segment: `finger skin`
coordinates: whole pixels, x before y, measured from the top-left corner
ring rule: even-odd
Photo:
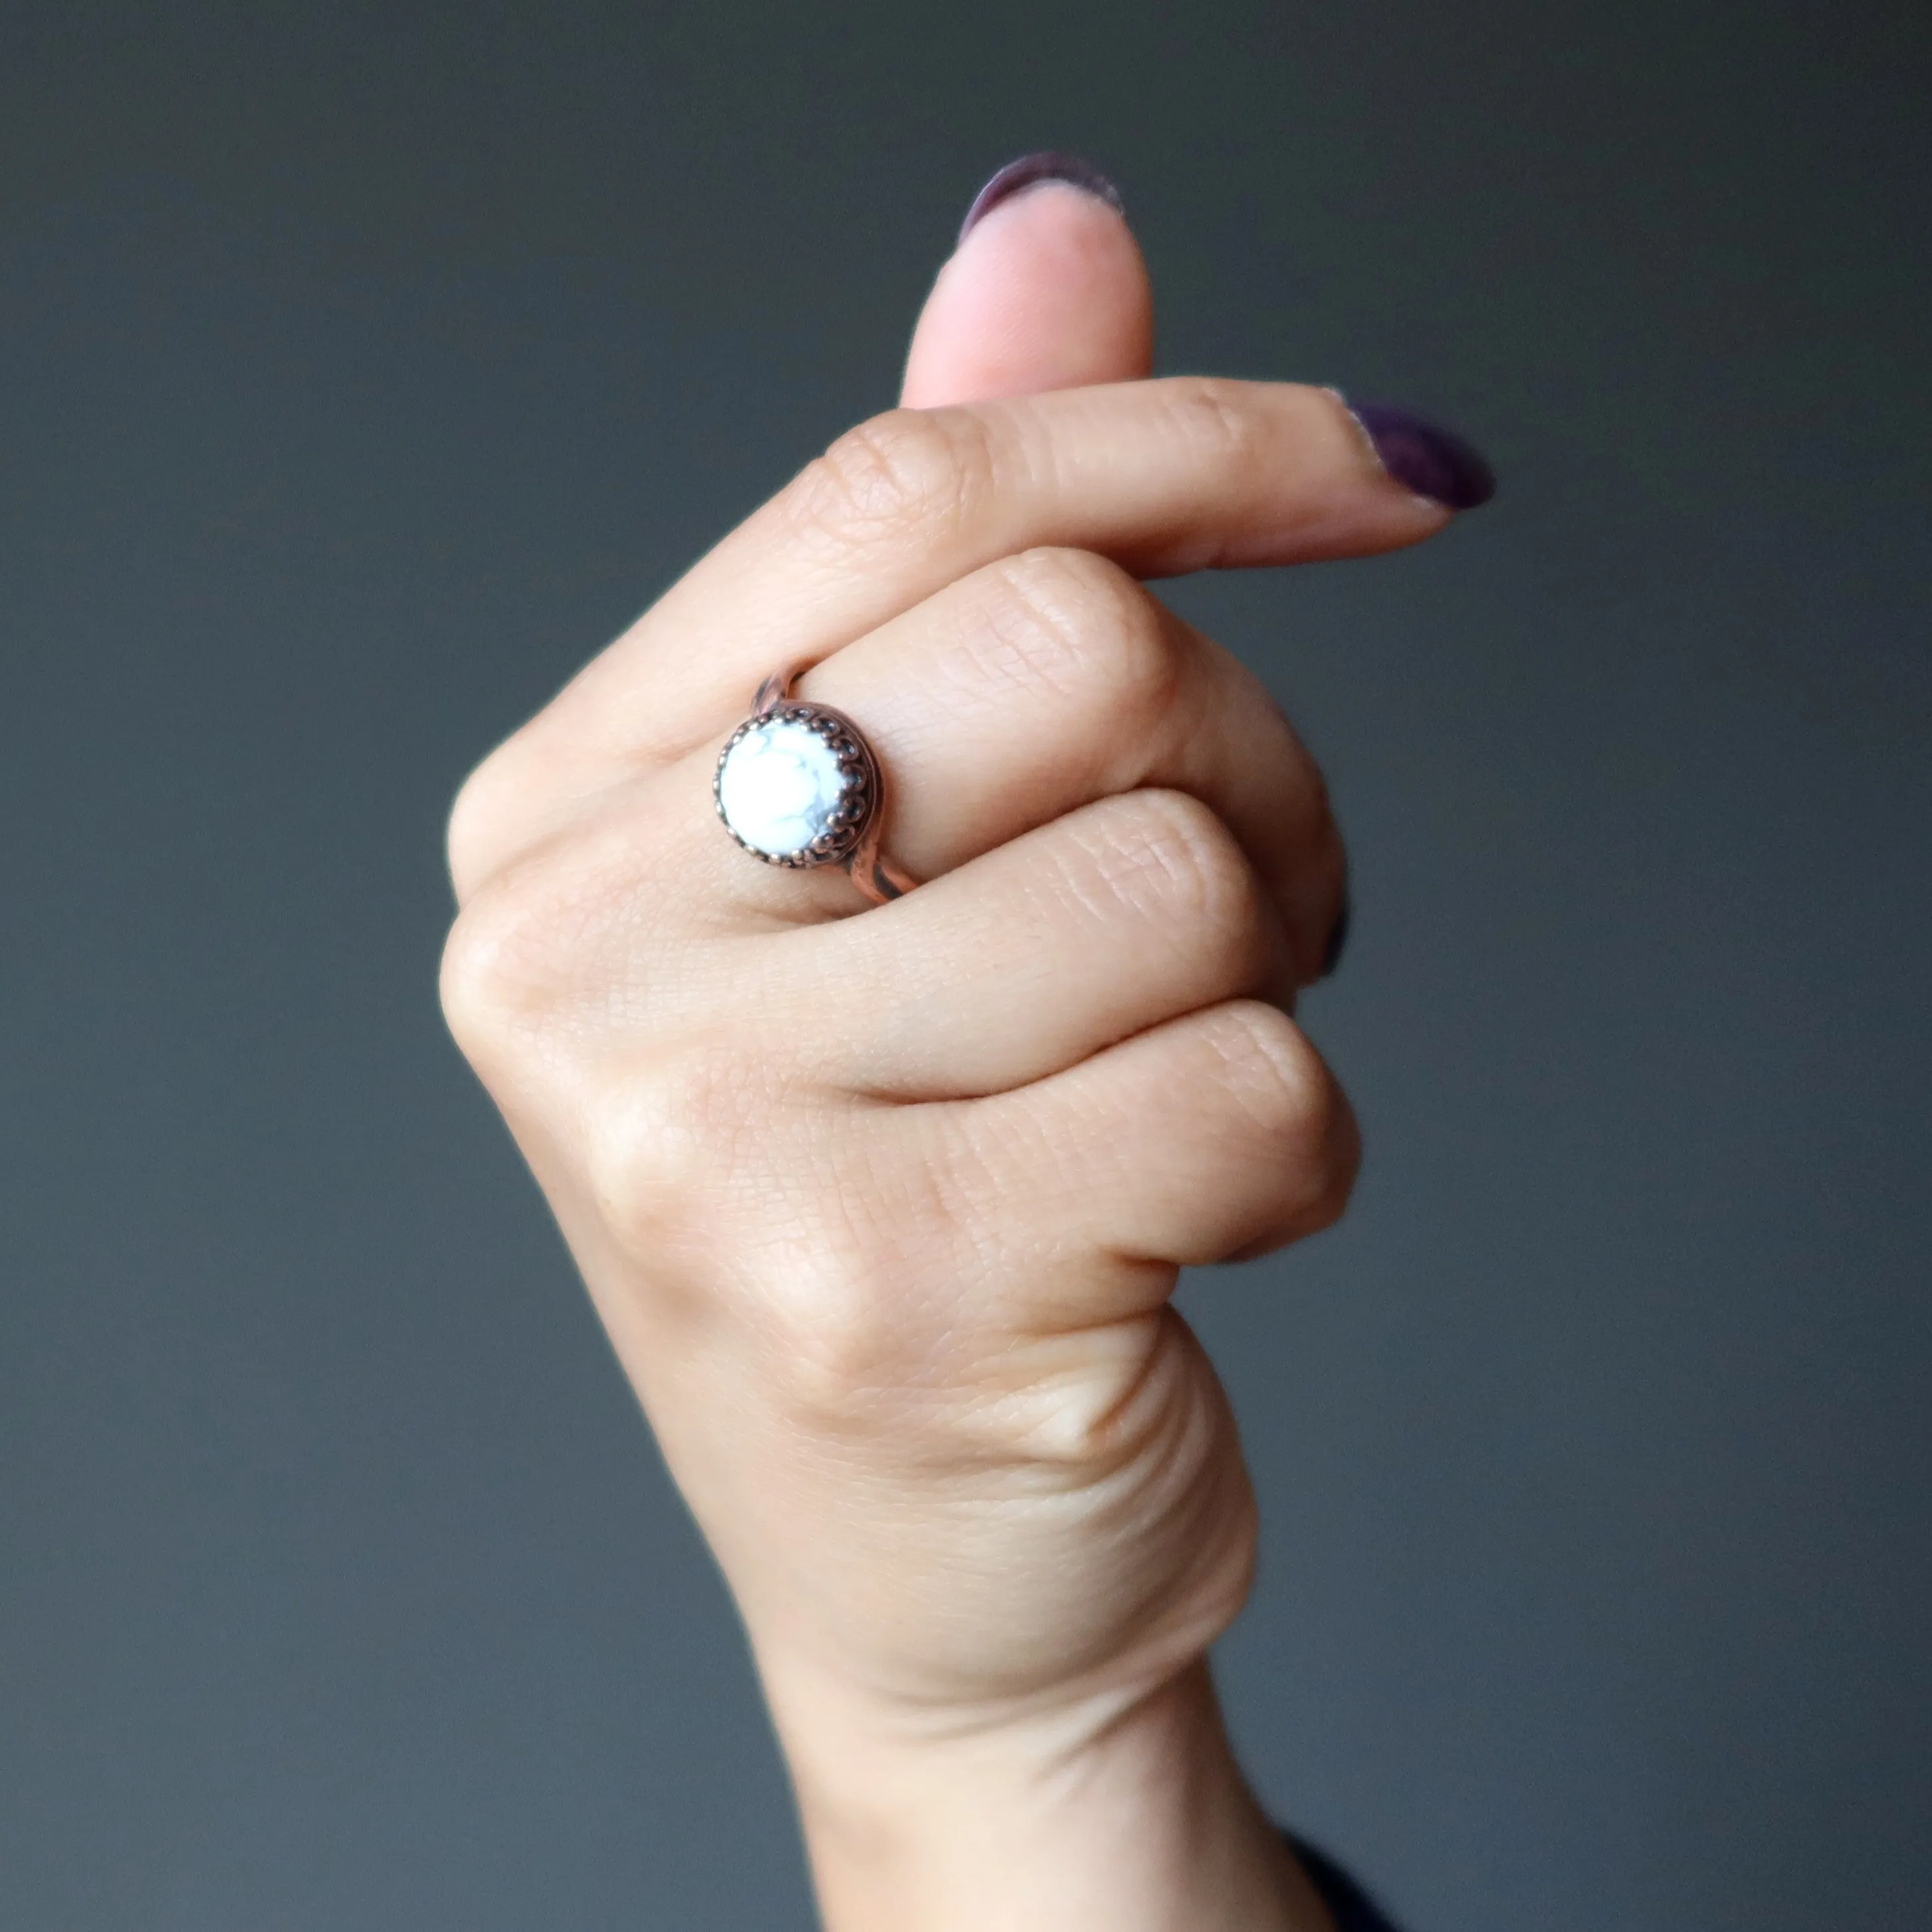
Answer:
[[[1047,182],[1000,204],[974,225],[940,272],[911,341],[901,400],[906,407],[926,408],[1143,377],[1152,369],[1154,304],[1144,260],[1123,215],[1105,200],[1064,183]]]
[[[1214,813],[1186,794],[1141,790],[1101,800],[1010,842],[875,914],[808,928],[763,953],[760,1007],[804,1077],[871,1096],[918,1100],[1000,1092],[1056,1072],[1116,1041],[1181,1013],[1243,994],[1285,995],[1294,975],[1276,915],[1246,858]],[[834,996],[862,1025],[809,1028],[804,1010],[786,1011],[787,988],[809,1006]]]
[[[513,854],[534,820],[542,829],[650,758],[680,756],[737,722],[760,680],[783,662],[815,662],[985,563],[1040,545],[1096,550],[1139,578],[1353,556],[1399,548],[1436,533],[1450,515],[1392,480],[1338,396],[1303,386],[1180,378],[1088,388],[940,410],[892,412],[850,432],[700,562],[499,754],[466,791],[451,838],[460,892]]]
[[[887,777],[890,856],[916,879],[931,880],[1010,838],[1100,798],[1139,787],[1173,788],[1199,798],[1219,814],[1247,853],[1287,924],[1304,984],[1318,976],[1339,909],[1343,870],[1341,846],[1319,771],[1263,685],[1233,656],[1183,622],[1124,571],[1088,551],[1042,549],[990,564],[830,658],[803,679],[800,694],[862,718]]]
[[[1339,397],[1306,386],[1181,378],[1094,387],[928,412],[896,411],[851,430],[704,560],[586,675],[584,697],[611,724],[625,711],[657,746],[682,746],[732,722],[776,655],[814,662],[986,562],[1042,544],[1095,550],[1143,579],[1216,568],[1333,559],[1399,548],[1436,533],[1450,515],[1391,480]]]
[[[935,1152],[952,1163],[956,1186],[988,1216],[1010,1216],[1015,1225],[1052,1227],[1072,1251],[1086,1250],[1129,1266],[1088,1272],[1075,1306],[1063,1302],[1030,1311],[1034,1320],[1100,1322],[1127,1318],[1159,1306],[1173,1285],[1160,1270],[1260,1254],[1330,1226],[1343,1211],[1360,1162],[1359,1131],[1342,1090],[1305,1036],[1275,1006],[1239,1000],[1188,1014],[1114,1046],[1058,1075],[1012,1092],[940,1110],[959,1146]]]
[[[863,718],[883,774],[885,850],[925,887],[1004,843],[1102,799],[1143,789],[1183,791],[1216,813],[1246,856],[1272,903],[1286,947],[1280,998],[1321,977],[1342,901],[1346,861],[1321,773],[1263,686],[1232,656],[1180,620],[1125,572],[1088,552],[1044,550],[989,565],[818,667],[800,683],[800,694]],[[592,813],[530,844],[523,861],[496,868],[503,881],[528,875],[540,853],[554,918],[586,935],[608,920],[615,932],[637,933],[644,906],[658,937],[700,928],[713,938],[783,931],[859,912],[863,900],[839,868],[797,872],[758,864],[720,833],[711,794],[721,735],[666,767],[650,768],[602,793]],[[662,948],[620,949],[614,959],[641,974]],[[641,984],[626,991],[648,1005],[656,994]]]

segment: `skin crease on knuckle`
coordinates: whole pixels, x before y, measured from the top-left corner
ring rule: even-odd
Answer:
[[[1051,1177],[1083,1226],[1109,1229],[1105,1250],[1122,1265],[1208,1265],[1268,1250],[1330,1223],[1342,1210],[1353,1179],[1358,1152],[1352,1115],[1331,1073],[1300,1031],[1277,1008],[1252,1000],[1234,1000],[1192,1014],[1126,1044],[1118,1070],[1096,1080],[1075,1080],[1066,1100],[1044,1121],[1022,1123],[1036,1138],[1027,1160],[1030,1172]],[[1102,1168],[1089,1159],[1056,1169],[1054,1149],[1060,1145],[1106,1150]],[[1167,1284],[1149,1282],[1150,1292],[1164,1294]]]
[[[1240,1000],[1202,1016],[1202,1046],[1214,1062],[1210,1072],[1226,1118],[1222,1131],[1237,1154],[1254,1161],[1275,1184],[1272,1216],[1267,1232],[1241,1244],[1232,1255],[1201,1257],[1214,1261],[1251,1257],[1332,1225],[1345,1210],[1360,1164],[1360,1143],[1352,1108],[1325,1063],[1296,1025],[1276,1008],[1258,1002]]]
[[[1182,687],[1181,666],[1171,632],[1147,592],[1123,569],[1093,553],[1061,548],[1040,548],[1020,553],[994,567],[1001,593],[988,599],[984,626],[994,664],[1004,664],[1030,700],[1046,694],[1098,716],[1096,736],[1138,748],[1168,716]]]
[[[849,568],[856,556],[940,547],[980,520],[997,494],[999,482],[992,442],[982,416],[968,408],[923,411],[896,410],[873,417],[844,434],[802,472],[778,500],[782,512],[796,542],[807,548],[823,548],[836,567]]]
[[[1276,441],[1255,410],[1252,387],[1211,376],[1174,377],[1160,386],[1160,391],[1186,439],[1204,444],[1211,466],[1244,483],[1262,476],[1277,454]]]
[[[1201,644],[1124,568],[1092,553],[1062,549],[1029,554],[1014,562],[1026,566],[1026,589],[1035,606],[1039,662],[1033,668],[1036,685],[1043,683],[1071,713],[1066,734],[1069,756],[1082,759],[1096,796],[1131,789],[1197,733],[1210,704],[1212,681]],[[1058,649],[1040,634],[1055,627]]]
[[[982,1286],[998,1262],[983,1225],[958,1212],[950,1170],[944,1160],[919,1157],[922,1136],[896,1106],[826,1095],[811,1115],[794,1114],[808,1146],[794,1132],[796,1168],[776,1196],[755,1203],[756,1225],[766,1252],[748,1276],[742,1306],[764,1376],[793,1416],[807,1427],[872,1439],[897,1426],[928,1455],[946,1442],[955,1406],[947,1396],[967,1364],[1004,1345],[975,1311]]]
[[[682,950],[666,943],[652,913],[658,898],[630,853],[624,826],[604,818],[552,837],[490,874],[462,907],[446,946],[441,983],[444,1009],[453,1034],[494,1090],[492,1072],[520,1042],[526,1053],[546,1054],[556,1068],[555,1048],[572,1039],[601,1040],[631,998],[639,964],[647,961],[658,984],[670,984]]]
[[[1214,377],[1190,376],[1170,379],[1158,386],[1182,442],[1201,452],[1196,461],[1239,482],[1244,497],[1259,494],[1280,448],[1276,439],[1256,410],[1250,388]],[[1228,558],[1221,538],[1204,535],[1193,554],[1174,559],[1172,574],[1219,567]]]
[[[1244,855],[1215,812],[1188,794],[1147,788],[1115,795],[1075,816],[1061,877],[1066,891],[1085,904],[1095,919],[1096,942],[1143,949],[1156,943],[1174,957],[1200,962],[1199,981],[1208,998],[1242,991],[1282,991],[1292,977],[1281,923]]]
[[[1124,905],[1167,923],[1201,926],[1215,937],[1246,932],[1253,923],[1256,898],[1252,872],[1224,826],[1210,809],[1187,794],[1166,789],[1148,788],[1113,795],[1073,820],[1097,880]]]
[[[1066,613],[1067,645],[1062,653],[1042,650],[1049,677],[1078,702],[1083,735],[1097,791],[1115,793],[1138,786],[1150,768],[1178,748],[1183,760],[1175,777],[1189,784],[1186,748],[1200,744],[1208,679],[1188,674],[1218,649],[1176,621],[1124,570],[1085,553],[1053,552],[1057,571],[1066,558],[1080,559],[1070,579],[1082,601]],[[1341,901],[1346,862],[1340,836],[1321,775],[1265,687],[1230,658],[1232,677],[1250,688],[1256,710],[1278,722],[1280,746],[1265,753],[1299,775],[1292,814],[1269,829],[1281,844],[1270,849],[1295,986],[1318,980]],[[1049,574],[1048,593],[1058,587]]]
[[[1270,828],[1298,985],[1318,979],[1341,896],[1342,845],[1320,776],[1270,694],[1234,659],[1210,665],[1217,648],[1170,616],[1125,570],[1090,552],[1046,546],[1018,554],[983,570],[956,623],[956,644],[940,656],[949,687],[962,694],[954,728],[980,716],[997,722],[1010,693],[1022,694],[1030,708],[1063,717],[1061,763],[1081,769],[1097,796],[1132,789],[1164,758],[1179,754],[1183,782],[1216,678],[1248,689],[1255,712],[1274,721],[1280,742],[1265,752],[1297,776],[1289,815]],[[1280,855],[1292,850],[1292,868]]]
[[[777,1096],[756,1064],[711,1051],[701,1037],[646,1052],[605,1071],[584,1112],[584,1162],[592,1198],[620,1249],[648,1271],[710,1244],[739,1218],[738,1200],[771,1185],[770,1152]]]

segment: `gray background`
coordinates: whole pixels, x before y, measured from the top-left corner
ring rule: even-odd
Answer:
[[[693,556],[847,422],[889,400],[905,332],[968,196],[1009,155],[1049,142],[1090,151],[1121,178],[1161,289],[1165,367],[1310,376],[1439,412],[1489,448],[1504,494],[1437,546],[1387,562],[1189,586],[1180,601],[1262,668],[1327,760],[1357,858],[1360,924],[1345,974],[1308,1011],[1366,1118],[1371,1156],[1352,1219],[1304,1252],[1186,1288],[1243,1411],[1267,1514],[1266,1574],[1222,1665],[1242,1746],[1270,1804],[1355,1862],[1418,1932],[1932,1924],[1927,1130],[1928,286],[1928,14],[1922,2],[1078,5],[20,4],[0,17],[0,1906],[8,1932],[777,1927],[810,1922],[785,1793],[730,1615],[519,1162],[438,1024],[441,815],[460,774]]]

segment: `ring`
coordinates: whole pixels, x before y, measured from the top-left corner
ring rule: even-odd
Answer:
[[[884,818],[884,781],[878,760],[862,732],[842,713],[827,706],[793,699],[789,694],[799,667],[766,678],[755,696],[752,712],[728,739],[718,757],[712,784],[716,809],[725,829],[741,848],[767,864],[796,870],[842,864],[873,904],[882,904],[911,890],[916,882],[884,857],[880,850]]]

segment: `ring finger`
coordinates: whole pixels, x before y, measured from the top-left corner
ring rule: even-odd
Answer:
[[[1144,786],[1189,792],[1216,812],[1241,845],[1280,916],[1298,982],[1316,978],[1341,902],[1342,854],[1318,770],[1264,688],[1234,657],[1183,622],[1119,567],[1083,551],[1043,548],[978,570],[818,665],[801,680],[798,695],[844,710],[862,725],[886,774],[886,850],[913,877],[931,880],[1025,832],[1103,797]],[[800,895],[796,878],[746,873],[741,883],[764,909],[824,910],[823,894]]]

